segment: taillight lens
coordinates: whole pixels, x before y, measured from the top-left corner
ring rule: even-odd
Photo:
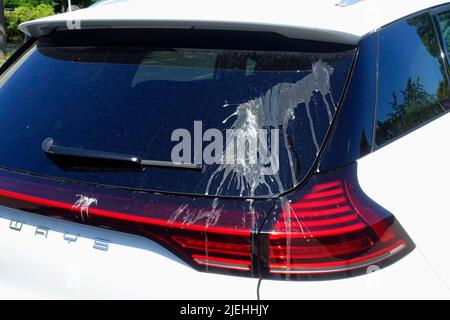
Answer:
[[[117,189],[63,182],[51,179],[8,172],[0,169],[0,204],[42,214],[141,235],[157,241],[176,254],[198,270],[234,274],[253,277],[284,279],[309,279],[352,276],[383,267],[401,258],[414,248],[414,244],[392,215],[364,195],[358,184],[355,164],[331,173],[313,175],[307,184],[288,195],[280,197],[272,211],[273,199],[248,200],[242,199],[177,196]]]
[[[264,226],[260,234],[260,254],[262,258],[261,270],[263,277],[290,279],[311,279],[337,277],[346,277],[376,270],[393,262],[402,257],[414,248],[414,244],[392,215],[367,197],[360,188],[356,176],[356,164],[330,173],[314,175],[307,185],[290,195],[280,198],[275,209]]]
[[[13,173],[0,169],[0,205],[12,207],[45,215],[144,236],[161,244],[198,270],[234,274],[255,277],[253,265],[254,261],[254,236],[257,232],[259,217],[264,217],[273,205],[273,200],[265,199],[248,201],[240,199],[223,199],[207,197],[194,197],[125,190],[72,183],[62,182],[52,179]]]

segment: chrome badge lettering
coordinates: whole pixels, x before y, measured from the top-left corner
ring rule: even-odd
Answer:
[[[93,248],[98,250],[107,251],[109,250],[109,246],[111,242],[109,240],[99,239],[95,239],[94,242]]]
[[[11,220],[9,225],[10,229],[17,231],[21,231],[23,224],[24,223],[19,221],[13,220]]]

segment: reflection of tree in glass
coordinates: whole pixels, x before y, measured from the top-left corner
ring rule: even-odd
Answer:
[[[404,133],[444,112],[444,108],[439,104],[450,97],[450,91],[447,80],[443,62],[440,54],[440,50],[438,40],[434,32],[433,23],[429,15],[423,14],[407,20],[408,24],[416,28],[416,32],[430,55],[438,59],[441,78],[437,91],[432,93],[428,92],[418,78],[408,78],[405,89],[400,90],[400,98],[398,93],[392,92],[392,99],[389,103],[392,112],[388,114],[385,121],[377,121],[377,126],[376,143],[380,145]]]
[[[439,26],[442,31],[443,39],[447,48],[447,51],[450,51],[450,11],[445,12],[438,15]]]
[[[427,15],[421,15],[414,17],[407,20],[408,24],[415,27],[417,33],[430,54],[435,57],[440,57],[440,52],[438,42],[436,37],[434,31],[431,18]]]
[[[415,27],[417,33],[430,54],[437,59],[439,59],[439,66],[442,76],[443,81],[440,81],[438,90],[436,94],[440,102],[441,101],[450,97],[450,90],[447,83],[446,78],[445,70],[443,61],[441,59],[440,50],[439,46],[438,39],[435,34],[432,20],[427,14],[414,17],[407,20],[408,24]],[[445,28],[447,29],[443,29],[448,35],[444,37],[450,37],[450,28]],[[445,13],[448,19],[446,23],[448,24],[450,21],[450,13]]]
[[[400,100],[394,91],[392,101],[389,103],[393,112],[389,114],[389,116],[386,121],[378,121],[377,124],[378,127],[376,140],[377,144],[382,144],[410,130],[419,124],[424,122],[438,115],[444,111],[438,102],[435,95],[428,93],[420,82],[419,78],[415,79],[409,78],[405,89],[400,91],[402,96]]]
[[[439,14],[438,17],[439,27],[442,33],[443,40],[448,52],[450,52],[450,11],[446,11],[446,12]],[[438,96],[441,97],[446,97],[446,98],[450,97],[450,90],[448,87],[440,86],[439,89]]]

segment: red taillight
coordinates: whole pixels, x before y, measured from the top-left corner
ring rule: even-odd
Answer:
[[[314,175],[308,183],[295,191],[276,200],[276,207],[272,210],[274,199],[256,200],[207,198],[157,194],[58,182],[54,180],[0,171],[0,204],[46,215],[59,217],[93,225],[141,235],[157,241],[199,270],[230,273],[263,278],[292,279],[309,279],[319,277],[344,277],[356,275],[368,270],[374,270],[373,266],[383,267],[399,259],[413,249],[414,245],[393,216],[364,195],[358,184],[356,176],[356,164],[333,172]],[[81,208],[78,200],[83,196],[97,200]]]
[[[167,195],[145,192],[138,192],[76,184],[61,183],[55,180],[7,173],[0,169],[0,204],[46,215],[72,220],[83,223],[141,235],[157,241],[197,269],[203,271],[215,271],[250,276],[254,276],[253,260],[254,238],[257,228],[258,217],[264,217],[273,205],[273,200],[261,200],[247,201],[239,199],[225,199]],[[79,200],[84,198],[97,200],[89,204]]]
[[[244,271],[251,271],[251,261],[247,260],[235,260],[227,258],[220,258],[212,256],[208,256],[192,255],[194,261],[201,265],[209,267],[221,268],[226,269]]]
[[[357,183],[355,165],[332,173],[315,175],[305,187],[279,200],[276,210],[268,220],[260,235],[260,253],[263,257],[262,272],[265,277],[298,278],[315,278],[319,276],[347,276],[373,270],[373,266],[380,267],[388,264],[408,253],[415,246],[392,215],[365,196]]]
[[[251,229],[244,234],[228,234],[211,232],[195,234],[191,233],[187,234],[180,230],[174,230],[170,237],[179,245],[180,249],[189,255],[194,263],[207,269],[212,269],[217,268],[226,270],[226,269],[240,272],[244,271],[249,272],[252,270],[252,252]]]

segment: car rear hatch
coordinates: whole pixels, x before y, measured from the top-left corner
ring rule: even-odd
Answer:
[[[299,186],[311,173],[331,127],[355,57],[355,48],[344,45],[289,39],[272,33],[198,30],[92,30],[58,31],[38,39],[2,75],[0,82],[0,113],[3,120],[0,126],[0,201],[1,205],[78,222],[142,235],[157,241],[199,270],[210,270],[256,276],[259,262],[258,233],[279,196]]]

